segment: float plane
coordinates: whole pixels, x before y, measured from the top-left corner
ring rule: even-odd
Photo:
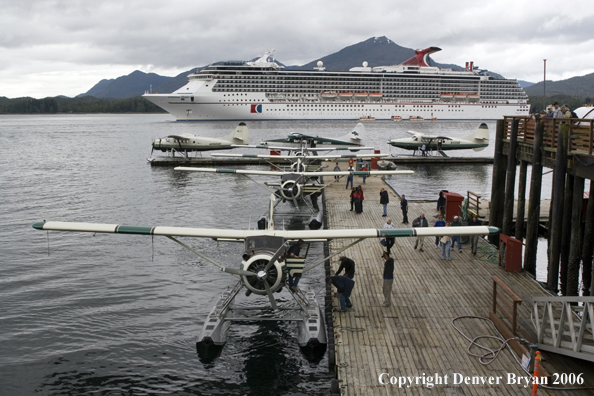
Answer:
[[[489,132],[488,127],[485,123],[481,123],[477,130],[471,135],[466,137],[458,138],[439,135],[427,135],[420,132],[412,131],[406,131],[413,136],[409,138],[392,139],[387,143],[392,146],[409,150],[414,150],[413,155],[417,151],[421,151],[423,146],[425,146],[425,151],[430,153],[434,151],[438,152],[443,156],[448,156],[443,152],[449,150],[472,149],[475,151],[480,151],[486,148],[489,143]]]
[[[152,144],[153,150],[158,150],[169,153],[174,157],[176,152],[187,158],[189,152],[198,152],[216,150],[223,150],[247,146],[249,143],[249,138],[248,127],[244,122],[240,122],[236,129],[226,136],[220,138],[208,137],[202,137],[187,133],[176,135],[170,135],[163,138],[155,139]]]
[[[411,174],[415,172],[409,170],[371,171],[323,171],[319,164],[314,165],[307,162],[311,157],[297,155],[285,156],[274,155],[226,154],[213,154],[213,156],[240,157],[275,158],[292,159],[296,160],[288,171],[273,171],[238,169],[228,169],[193,167],[175,167],[174,170],[181,171],[211,173],[238,174],[250,178],[250,176],[273,176],[281,178],[280,182],[273,183],[257,184],[265,188],[283,201],[292,201],[297,208],[299,203],[306,195],[311,197],[314,212],[318,211],[317,199],[323,189],[336,181],[324,184],[318,178],[322,176],[337,177],[350,176],[374,176]],[[361,158],[384,157],[388,154],[348,154],[344,155],[334,155],[314,156],[315,160],[327,159],[334,160],[341,158]],[[267,187],[277,188],[278,190],[271,190]]]
[[[367,238],[405,237],[414,236],[473,235],[498,234],[499,228],[483,226],[440,228],[345,229],[341,230],[275,230],[272,219],[274,195],[270,201],[270,215],[266,229],[253,230],[227,229],[214,229],[166,226],[135,226],[111,224],[47,221],[33,223],[33,228],[40,230],[144,235],[149,236],[164,236],[184,247],[223,271],[239,279],[231,289],[224,292],[206,319],[196,346],[199,357],[206,359],[216,358],[227,339],[227,333],[232,321],[284,320],[298,322],[298,343],[309,357],[325,353],[327,338],[324,321],[325,311],[317,304],[316,295],[311,291],[305,292],[297,288],[286,288],[296,302],[296,306],[279,307],[274,295],[285,287],[288,276],[298,277]],[[235,241],[244,243],[243,253],[234,266],[219,263],[179,240],[179,237],[209,238],[218,241]],[[343,238],[354,240],[339,251],[305,268],[305,257],[289,257],[287,251],[292,245],[326,241]],[[234,303],[236,295],[245,287],[247,295],[266,296],[275,315],[271,316],[270,311],[259,314],[253,313],[263,310],[255,306],[248,308],[236,307]]]
[[[335,150],[339,148],[343,149],[358,150],[363,149],[364,144],[365,128],[362,123],[358,123],[352,131],[346,135],[340,138],[331,138],[315,136],[299,133],[291,133],[285,138],[273,139],[263,142],[262,145],[268,146],[277,144],[284,148],[291,147],[300,147],[304,146],[308,148],[316,148],[318,145],[323,146],[337,146],[332,148],[325,148],[325,150]]]

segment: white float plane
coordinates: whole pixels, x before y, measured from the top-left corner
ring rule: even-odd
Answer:
[[[163,138],[155,139],[152,144],[153,150],[158,150],[170,153],[174,156],[176,152],[187,158],[189,152],[197,152],[230,149],[245,146],[249,144],[249,138],[248,127],[244,122],[240,122],[236,129],[226,136],[219,138],[198,136],[187,133],[176,135],[170,135]]]
[[[485,123],[481,123],[478,129],[471,135],[466,137],[458,138],[439,135],[427,135],[420,132],[412,131],[406,131],[413,136],[408,138],[393,139],[387,142],[392,146],[409,150],[421,151],[424,145],[426,152],[436,151],[440,153],[444,156],[448,156],[443,152],[449,150],[472,149],[477,152],[483,150],[489,145],[489,132],[488,127]]]
[[[413,174],[414,172],[409,170],[371,171],[320,171],[318,165],[315,171],[308,171],[312,167],[302,160],[312,157],[294,156],[283,156],[290,159],[296,159],[296,162],[292,164],[290,171],[274,171],[235,169],[227,169],[192,167],[177,167],[173,169],[179,171],[234,174],[242,175],[247,177],[255,175],[281,177],[280,182],[274,183],[265,183],[266,186],[278,188],[277,191],[270,190],[257,182],[256,183],[276,195],[284,201],[292,201],[296,207],[305,196],[311,196],[313,207],[312,212],[317,212],[317,198],[323,188],[334,183],[334,178],[331,183],[321,183],[318,177],[325,176],[333,177],[336,176],[369,176],[400,175]],[[352,155],[334,155],[315,157],[316,159],[362,158],[382,157],[388,154],[354,154]],[[264,155],[238,155],[236,156],[245,156],[265,158],[277,158],[282,156]],[[226,156],[235,156],[232,154],[223,154]]]
[[[364,145],[365,128],[362,123],[358,123],[352,131],[343,137],[337,138],[332,138],[308,135],[301,133],[291,133],[286,138],[272,139],[263,142],[262,145],[282,145],[282,147],[300,147],[305,146],[309,148],[315,148],[321,146],[335,146],[335,148],[328,148],[325,150],[334,150],[338,148],[347,149],[362,149]]]
[[[225,344],[229,327],[232,321],[283,320],[297,321],[298,325],[298,344],[314,356],[325,352],[327,340],[324,322],[325,311],[318,305],[314,292],[304,292],[299,289],[286,289],[297,302],[298,308],[282,307],[284,314],[271,317],[268,313],[264,319],[261,315],[236,315],[243,309],[234,307],[235,297],[243,288],[247,289],[246,295],[267,296],[271,307],[276,313],[279,308],[273,293],[282,291],[289,275],[296,277],[306,273],[330,258],[339,254],[367,238],[374,238],[449,235],[482,235],[499,233],[499,229],[485,226],[438,228],[429,227],[423,228],[361,229],[290,231],[274,229],[273,217],[274,195],[270,201],[270,215],[266,230],[213,229],[161,226],[135,226],[108,224],[50,221],[45,221],[33,224],[33,229],[44,230],[99,233],[130,234],[152,236],[164,236],[184,247],[223,271],[240,279],[230,291],[225,291],[206,319],[197,344],[199,356],[209,358],[220,353],[220,346]],[[209,238],[219,241],[244,241],[244,251],[236,266],[229,266],[218,263],[182,242],[177,237],[188,237]],[[288,257],[287,250],[294,244],[326,241],[340,238],[355,239],[354,241],[332,255],[312,264],[305,268],[305,259]],[[286,310],[294,310],[293,316],[287,314]],[[254,306],[250,312],[254,312]]]

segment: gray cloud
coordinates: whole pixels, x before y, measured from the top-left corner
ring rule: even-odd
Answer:
[[[27,95],[38,97],[61,94],[74,95],[85,91],[101,79],[117,77],[137,69],[171,75],[218,60],[252,58],[275,47],[277,58],[287,64],[303,64],[374,36],[386,36],[401,46],[418,48],[436,45],[444,49],[433,57],[439,62],[463,64],[467,60],[511,78],[538,81],[542,79],[542,58],[549,58],[547,79],[559,79],[594,72],[594,55],[590,30],[594,23],[594,12],[587,1],[574,1],[571,7],[547,7],[536,1],[500,1],[492,3],[460,1],[440,2],[417,0],[412,7],[410,2],[381,0],[363,3],[355,0],[300,1],[294,2],[263,0],[256,2],[237,0],[167,2],[154,0],[80,2],[75,0],[12,2],[0,0],[0,96],[13,97]]]

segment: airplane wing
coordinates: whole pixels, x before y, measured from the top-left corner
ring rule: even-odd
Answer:
[[[253,230],[219,229],[160,226],[137,226],[110,224],[74,222],[46,221],[32,224],[33,228],[40,230],[47,230],[77,232],[128,234],[182,237],[191,237],[240,240],[253,236],[279,236],[289,240],[323,240],[347,238],[373,238],[396,237],[430,236],[478,235],[497,234],[501,231],[497,227],[479,226],[399,228],[383,229],[354,229],[332,230]]]
[[[212,153],[211,157],[255,158],[272,159],[304,159],[321,160],[328,159],[351,158],[363,158],[386,157],[390,154],[354,154],[332,155],[319,155],[315,156],[311,155],[306,156],[304,155],[276,155],[264,154],[260,155],[254,154],[242,154],[220,153]]]
[[[269,145],[264,142],[259,145],[231,145],[231,147],[242,148],[253,148],[264,149],[285,150],[289,151],[293,150],[297,150],[302,149],[300,145],[296,143],[291,145],[277,146]],[[315,148],[307,147],[303,149],[306,151],[323,151],[346,150],[352,151],[365,150],[373,150],[376,148],[372,147],[351,146],[341,147],[320,146]]]
[[[351,174],[357,176],[391,175],[413,174],[414,172],[409,170],[393,171],[330,171],[308,172],[293,172],[271,171],[264,171],[240,169],[227,169],[209,168],[187,167],[175,167],[174,170],[195,172],[218,173],[230,173],[250,175],[282,176],[289,174],[294,174],[306,177],[329,176],[347,176]]]
[[[424,137],[425,135],[423,133],[415,131],[409,130],[405,132],[407,133],[414,136],[419,137]]]

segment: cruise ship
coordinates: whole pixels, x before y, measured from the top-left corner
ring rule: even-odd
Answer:
[[[236,61],[214,62],[200,71],[189,75],[189,83],[170,94],[144,93],[144,97],[173,115],[178,121],[315,120],[357,120],[362,119],[389,120],[396,119],[479,120],[498,119],[504,116],[520,116],[529,114],[528,97],[517,81],[493,77],[485,72],[474,69],[472,62],[467,62],[465,70],[458,71],[428,66],[427,55],[442,50],[436,46],[416,51],[416,55],[399,65],[370,67],[365,61],[361,67],[353,67],[347,72],[334,72],[325,70],[320,60],[312,71],[286,70],[274,61],[271,51],[254,61]]]

